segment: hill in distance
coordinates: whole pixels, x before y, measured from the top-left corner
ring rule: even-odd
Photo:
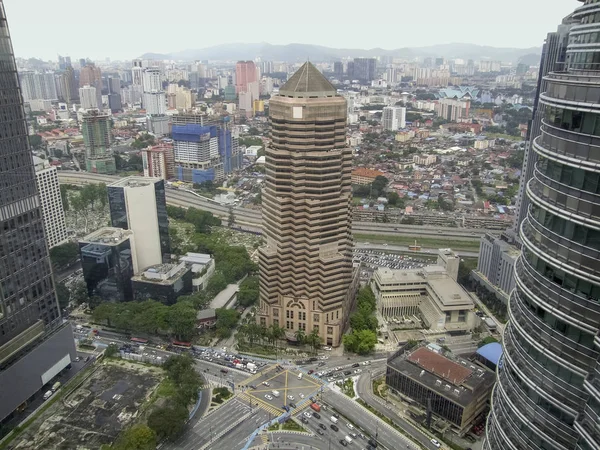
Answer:
[[[199,49],[191,49],[167,54],[147,53],[141,56],[142,59],[197,60],[219,60],[223,61],[248,60],[258,57],[264,60],[295,62],[301,62],[309,59],[316,62],[334,60],[347,57],[367,57],[388,56],[407,59],[419,57],[435,57],[471,59],[475,60],[488,59],[515,63],[525,56],[528,61],[535,60],[539,61],[542,49],[537,47],[520,49],[516,48],[504,48],[456,43],[436,45],[424,47],[401,48],[392,50],[378,48],[370,49],[343,49],[304,44],[273,45],[266,43],[254,43],[236,44],[225,44]]]

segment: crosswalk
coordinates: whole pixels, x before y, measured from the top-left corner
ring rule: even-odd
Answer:
[[[254,397],[244,392],[239,394],[238,395],[238,399],[248,405],[257,406],[266,411],[273,416],[278,416],[286,412],[281,408],[279,408],[257,397]]]
[[[268,373],[275,369],[276,365],[271,365],[273,366],[268,366],[255,374],[247,378],[243,381],[240,384],[240,386],[244,385],[248,385],[252,384],[255,380]]]

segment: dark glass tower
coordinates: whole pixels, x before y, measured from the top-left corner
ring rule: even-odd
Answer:
[[[600,254],[600,1],[586,0],[570,17],[565,66],[555,68],[545,76],[539,96],[540,134],[532,138],[531,149],[537,155],[530,160],[531,177],[525,185],[528,202],[519,227],[522,253],[515,266],[515,288],[511,294],[509,305],[509,323],[504,332],[504,354],[498,368],[498,380],[493,392],[484,450],[588,450],[600,448]]]
[[[28,135],[21,94],[4,7],[0,0],[0,421],[4,421],[15,409],[38,391],[55,375],[53,367],[60,370],[68,365],[75,351],[71,329],[64,327],[55,293],[32,157],[28,142]]]

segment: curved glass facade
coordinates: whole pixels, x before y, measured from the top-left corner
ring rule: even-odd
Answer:
[[[492,395],[492,408],[488,421],[484,450],[524,449],[583,450],[600,448],[600,338],[598,334],[600,326],[600,1],[588,0],[571,15],[576,24],[570,28],[567,52],[567,71],[549,73],[545,78],[546,90],[540,94],[538,107],[543,111],[540,134],[530,143],[537,156],[531,179],[525,185],[530,207],[518,228],[524,249],[515,267],[516,284],[509,301],[509,323],[504,333],[504,355],[498,370],[498,380]]]

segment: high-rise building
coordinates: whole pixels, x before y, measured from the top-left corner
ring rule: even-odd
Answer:
[[[60,90],[62,94],[61,99],[68,103],[74,102],[78,97],[78,84],[75,78],[75,71],[69,64],[63,73],[59,75],[58,83],[60,84]]]
[[[79,96],[81,108],[85,110],[98,109],[98,98],[96,92],[96,87],[86,85],[80,88],[79,89]]]
[[[357,79],[362,82],[369,83],[375,79],[376,62],[376,58],[354,58],[354,73],[353,78]]]
[[[56,167],[50,165],[47,160],[41,159],[34,156],[34,162],[36,173],[36,180],[38,188],[42,210],[42,215],[49,249],[67,241],[68,237],[57,170]]]
[[[334,72],[336,78],[341,79],[343,78],[344,67],[342,62],[341,61],[338,61],[334,62],[333,72]]]
[[[106,301],[129,301],[133,300],[132,278],[138,270],[134,232],[118,228],[104,227],[89,234],[79,241],[80,256],[84,279],[86,283],[89,296],[97,296]]]
[[[501,290],[498,294],[502,299],[507,300],[515,286],[514,271],[515,263],[520,253],[519,249],[511,243],[507,236],[503,235],[499,237],[489,234],[485,234],[481,239],[477,272],[484,276],[491,286]]]
[[[132,81],[133,85],[142,86],[143,80],[143,72],[142,61],[140,60],[133,60],[132,63]]]
[[[248,92],[248,85],[253,82],[257,82],[258,81],[256,64],[252,61],[238,61],[236,64],[236,91],[239,95],[240,92]]]
[[[97,104],[98,109],[102,110],[102,80],[101,69],[94,64],[90,63],[81,68],[79,78],[79,87],[92,86],[96,88]]]
[[[142,80],[143,90],[143,98],[142,103],[147,115],[149,116],[166,114],[166,97],[162,85],[162,78],[160,70],[156,68],[149,68],[144,71]]]
[[[174,178],[174,155],[173,146],[168,144],[163,144],[147,148],[142,150],[144,177],[160,178],[166,180]]]
[[[165,262],[170,262],[170,248],[167,217],[164,180],[157,178],[146,178],[133,176],[124,178],[107,186],[112,226],[133,231],[135,238],[135,252],[139,271],[144,270],[148,267]]]
[[[83,115],[82,122],[82,132],[85,149],[86,170],[90,172],[104,174],[113,174],[116,172],[115,161],[111,146],[112,142],[111,135],[111,125],[109,115],[92,109]]]
[[[22,88],[23,97],[26,102],[35,99],[58,100],[58,95],[56,87],[55,74],[54,72],[43,72],[25,71],[19,73],[19,76]]]
[[[348,79],[353,80],[355,79],[355,64],[353,61],[349,61],[347,64],[346,72]]]
[[[538,449],[557,450],[569,449],[588,450],[600,448],[600,263],[600,109],[597,102],[600,89],[600,48],[592,43],[600,29],[600,2],[587,0],[570,16],[575,22],[569,32],[565,67],[545,75],[545,91],[540,93],[538,107],[545,111],[541,121],[541,134],[533,140],[531,148],[537,155],[532,177],[525,186],[530,205],[519,227],[522,253],[515,265],[515,286],[508,305],[509,321],[503,335],[504,352],[498,368],[498,378],[493,393],[484,450]]]
[[[352,151],[346,144],[346,126],[347,106],[345,98],[338,95],[336,89],[311,62],[306,62],[280,89],[279,95],[272,97],[270,103],[271,144],[266,148],[266,177],[263,192],[263,233],[266,243],[259,251],[260,277],[260,306],[258,317],[261,324],[269,326],[274,324],[284,328],[290,337],[299,329],[309,333],[316,329],[325,345],[339,346],[355,294],[355,282],[353,277],[351,223],[350,219]]]
[[[192,114],[173,115],[172,136],[174,149],[175,169],[175,175],[179,180],[197,183],[201,183],[205,181],[219,181],[224,179],[226,175],[242,167],[243,155],[239,150],[238,139],[232,135],[230,122],[228,117],[215,121],[209,121],[205,116]]]
[[[108,105],[111,112],[118,112],[122,110],[121,90],[121,79],[117,76],[111,76],[107,78],[108,92]]]
[[[71,326],[63,322],[56,296],[44,228],[42,208],[37,187],[31,152],[28,144],[27,127],[15,61],[3,3],[0,1],[0,59],[0,88],[3,100],[0,104],[0,198],[0,333],[0,424],[10,419],[17,409],[42,396],[42,389],[77,356]]]
[[[384,130],[392,131],[396,131],[406,127],[406,108],[402,107],[391,106],[387,106],[383,108],[382,121],[382,125]]]

